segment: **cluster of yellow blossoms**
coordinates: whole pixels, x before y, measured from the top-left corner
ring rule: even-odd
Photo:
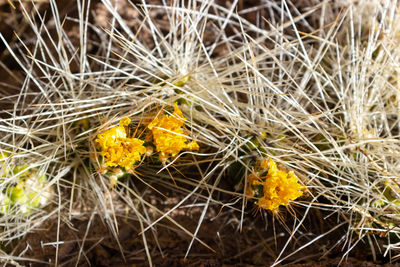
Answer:
[[[273,211],[277,211],[280,205],[285,205],[303,195],[302,190],[306,188],[298,183],[298,179],[292,170],[288,172],[281,170],[279,170],[275,162],[271,158],[268,160],[262,160],[260,164],[261,170],[261,175],[259,176],[252,174],[247,177],[248,185],[247,195],[257,198],[256,204],[261,208]]]
[[[142,155],[151,149],[145,147],[145,141],[137,138],[129,137],[126,130],[131,121],[129,118],[126,117],[120,120],[119,126],[116,126],[98,135],[96,141],[99,145],[101,149],[101,154],[105,160],[106,166],[112,167],[119,166],[124,168],[128,171],[132,170],[133,166],[136,162],[141,160]],[[183,127],[185,122],[185,118],[175,102],[174,111],[172,115],[165,115],[158,116],[146,127],[151,131],[153,143],[148,146],[154,145],[159,155],[160,160],[164,162],[170,156],[175,157],[182,149],[198,150],[200,146],[194,141],[189,143],[184,133]]]
[[[163,162],[170,154],[173,157],[177,155],[180,151],[184,149],[193,150],[198,150],[199,147],[196,141],[188,143],[187,137],[184,133],[183,128],[185,122],[185,118],[175,102],[174,108],[174,112],[170,115],[164,115],[156,117],[148,126],[148,127],[152,132],[153,141],[156,148],[156,151],[160,153],[160,158]]]
[[[145,142],[137,138],[133,138],[127,137],[126,127],[129,125],[131,120],[126,117],[121,119],[119,125],[112,128],[98,135],[96,141],[102,149],[101,155],[105,158],[106,166],[112,167],[117,166],[123,167],[129,171],[135,163],[141,159],[141,155],[146,152],[146,148],[143,145]]]

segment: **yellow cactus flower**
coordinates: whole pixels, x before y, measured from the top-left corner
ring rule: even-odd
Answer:
[[[180,151],[184,149],[195,150],[199,149],[198,143],[194,141],[187,144],[187,139],[184,133],[183,127],[185,122],[185,118],[175,102],[173,115],[162,115],[161,118],[158,116],[147,126],[152,132],[153,143],[154,143],[157,152],[160,152],[160,159],[164,161],[170,155],[173,157],[177,155]]]
[[[292,170],[288,172],[281,170],[279,170],[275,162],[271,159],[267,160],[263,160],[260,165],[261,168],[268,171],[265,176],[256,177],[253,173],[248,178],[250,190],[247,193],[251,196],[258,198],[255,203],[261,208],[273,211],[277,211],[280,205],[285,205],[303,195],[302,190],[306,188],[298,183],[298,179]],[[255,195],[252,188],[261,187],[262,187],[261,195],[259,196]]]
[[[131,119],[125,117],[120,120],[119,126],[116,126],[98,135],[96,141],[100,146],[102,150],[101,154],[104,158],[106,162],[106,166],[112,167],[115,166],[120,166],[128,170],[132,169],[132,165],[133,165],[138,161],[140,161],[142,154],[146,153],[146,149],[143,145],[144,141],[140,140],[140,139],[127,137],[126,128],[130,123]]]

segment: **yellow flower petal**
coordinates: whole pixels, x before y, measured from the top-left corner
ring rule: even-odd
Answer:
[[[141,155],[145,153],[146,149],[143,145],[145,141],[135,138],[128,138],[126,132],[125,127],[129,125],[131,121],[129,118],[125,117],[120,120],[119,126],[116,126],[98,135],[96,141],[100,146],[102,150],[101,154],[104,158],[106,162],[106,166],[112,167],[117,166],[123,167],[127,169],[131,169],[133,164],[134,164],[141,159]]]
[[[199,150],[199,146],[196,141],[194,141],[190,143],[187,145],[187,148],[190,150],[197,150],[195,151]]]
[[[131,121],[128,117],[125,117],[121,119],[119,124],[123,127],[123,126],[127,126],[129,125]]]
[[[197,150],[200,148],[196,142],[187,143],[187,139],[184,133],[183,128],[185,120],[186,120],[178,106],[176,102],[174,105],[174,112],[170,115],[165,114],[157,117],[148,125],[148,129],[152,130],[153,142],[156,147],[156,151],[160,153],[160,157],[164,160],[169,156],[167,155],[176,156],[182,149]]]
[[[263,185],[263,196],[256,201],[256,204],[261,208],[262,208],[274,211],[278,209],[280,205],[287,205],[291,201],[295,200],[303,194],[302,190],[306,188],[298,183],[298,179],[293,171],[286,172],[278,169],[276,163],[271,159],[267,160],[269,161],[264,160],[260,163],[260,167],[268,171],[266,177],[260,177],[257,179],[253,178],[249,179],[248,177],[249,186]]]

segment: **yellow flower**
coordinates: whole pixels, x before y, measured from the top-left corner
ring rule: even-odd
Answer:
[[[253,173],[248,179],[250,188],[254,188],[258,186],[262,186],[262,197],[261,195],[255,203],[261,208],[273,211],[276,211],[280,205],[287,205],[291,201],[295,200],[303,194],[302,190],[306,188],[298,183],[298,179],[293,171],[286,172],[278,169],[276,163],[271,159],[267,160],[263,160],[260,165],[263,170],[268,170],[267,174],[263,177],[254,177]]]
[[[162,115],[161,118],[158,116],[148,125],[148,129],[152,131],[153,142],[156,148],[156,152],[160,152],[160,159],[164,160],[170,155],[174,157],[183,149],[198,150],[199,148],[198,144],[194,141],[190,143],[187,143],[187,139],[184,132],[183,127],[185,122],[185,118],[175,102],[173,115]]]
[[[143,145],[144,141],[140,140],[141,139],[127,137],[125,127],[128,126],[131,120],[125,117],[120,120],[119,126],[116,126],[98,135],[96,141],[100,146],[102,150],[101,154],[104,158],[106,162],[106,166],[120,166],[130,170],[135,163],[141,159],[141,155],[145,153],[146,149]]]

